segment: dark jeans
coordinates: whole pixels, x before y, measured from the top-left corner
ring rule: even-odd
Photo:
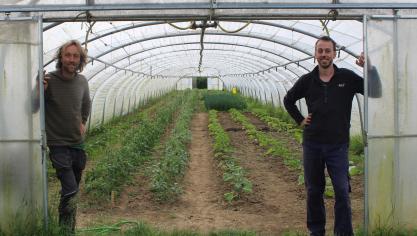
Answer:
[[[76,207],[75,196],[78,191],[83,169],[85,168],[86,162],[86,155],[84,150],[63,146],[49,146],[50,153],[49,154],[52,164],[56,171],[57,176],[61,183],[61,194],[59,208],[59,224],[63,227],[73,232],[74,232],[75,228]]]
[[[305,183],[307,191],[307,226],[311,235],[325,235],[326,214],[324,205],[325,177],[324,170],[326,167],[332,182],[335,193],[335,202],[334,209],[335,213],[334,234],[338,236],[353,236],[351,207],[349,193],[350,187],[348,170],[349,166],[348,157],[348,144],[339,144],[335,145],[327,144],[320,144],[312,142],[304,141],[303,146],[303,163],[304,167]]]

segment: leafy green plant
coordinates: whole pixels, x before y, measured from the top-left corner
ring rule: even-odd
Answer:
[[[350,143],[349,150],[352,154],[356,155],[360,155],[364,153],[364,147],[365,147],[362,136],[360,135],[354,135],[350,137]]]
[[[211,93],[207,93],[204,97],[204,102],[207,110],[213,109],[215,110],[222,111],[226,111],[230,109],[231,108],[235,108],[241,110],[246,108],[246,103],[244,99],[241,96],[237,95],[233,95],[229,93],[223,92],[213,92]]]
[[[361,135],[354,135],[350,137],[349,150],[349,159],[350,161],[349,172],[351,176],[362,174],[363,174],[364,170],[364,161],[365,157],[364,152],[364,143],[363,139]]]
[[[217,111],[213,110],[209,110],[209,131],[214,140],[213,146],[216,159],[219,160],[219,165],[223,171],[223,180],[231,187],[230,191],[224,194],[225,200],[230,203],[234,200],[239,198],[243,193],[252,193],[252,183],[245,176],[246,174],[244,169],[240,167],[235,158],[231,156],[233,149],[231,148],[230,139],[229,137],[220,124],[217,117]]]

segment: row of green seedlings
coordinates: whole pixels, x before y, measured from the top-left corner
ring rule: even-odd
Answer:
[[[85,186],[85,192],[96,200],[100,199],[106,201],[110,200],[115,194],[119,194],[125,183],[131,181],[134,172],[145,162],[149,160],[153,148],[159,141],[166,128],[171,122],[175,112],[182,103],[183,96],[175,96],[172,100],[168,101],[165,106],[157,110],[152,114],[141,113],[138,117],[137,124],[127,131],[120,143],[122,148],[116,149],[109,147],[103,152],[104,156],[101,158],[93,169],[86,173]]]
[[[302,141],[303,132],[301,128],[293,123],[286,122],[279,118],[270,116],[265,108],[255,108],[251,110],[252,113],[264,122],[272,129],[276,131],[283,132],[285,132],[289,134],[301,145]]]
[[[157,200],[161,202],[174,201],[183,192],[180,184],[185,174],[186,169],[188,165],[189,155],[187,147],[191,140],[191,135],[189,126],[198,100],[196,91],[185,94],[179,109],[174,128],[172,129],[169,137],[165,143],[163,154],[158,163],[154,164],[151,168],[152,175],[151,176],[151,190],[154,194]]]
[[[230,139],[228,135],[224,130],[218,120],[217,111],[215,110],[209,110],[209,123],[208,127],[210,134],[213,138],[214,142],[213,146],[214,150],[214,154],[215,158],[219,161],[219,165],[223,171],[223,181],[229,184],[231,188],[229,192],[225,193],[224,196],[225,200],[229,203],[236,199],[239,199],[243,194],[252,193],[252,182],[245,177],[246,174],[244,169],[240,166],[236,158],[232,156],[233,150],[230,143]]]
[[[267,107],[260,105],[251,109],[252,113],[263,121],[268,124],[271,129],[280,132],[285,132],[291,134],[293,138],[301,144],[302,142],[302,129],[289,120],[289,115],[284,111],[280,108],[275,108],[273,111]],[[361,136],[351,136],[351,142],[349,156],[350,161],[349,164],[349,174],[352,176],[357,175],[363,173],[363,168],[360,161],[363,156],[363,144]],[[326,176],[326,180],[325,195],[328,197],[334,197],[334,190],[330,178]],[[304,180],[304,178],[299,175],[299,180]],[[278,114],[279,118],[277,117],[272,117],[272,115],[275,115]]]
[[[229,112],[233,120],[237,122],[241,123],[247,134],[252,140],[256,141],[259,145],[267,150],[265,155],[270,155],[282,158],[285,165],[291,170],[296,170],[299,176],[298,181],[299,185],[304,183],[304,177],[302,165],[300,160],[295,153],[288,149],[286,144],[270,135],[263,132],[257,130],[255,126],[249,121],[247,117],[235,109],[230,109]]]

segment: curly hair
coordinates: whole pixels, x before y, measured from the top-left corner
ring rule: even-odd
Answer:
[[[64,49],[65,49],[70,46],[76,46],[78,50],[80,53],[80,62],[77,68],[78,73],[79,72],[82,72],[87,62],[87,54],[83,47],[81,45],[79,41],[75,40],[70,40],[61,46],[57,51],[54,59],[57,60],[56,67],[57,69],[61,69],[62,67],[62,56]]]

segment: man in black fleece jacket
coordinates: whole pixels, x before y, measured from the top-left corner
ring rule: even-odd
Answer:
[[[335,211],[334,234],[339,236],[344,235],[353,235],[351,207],[349,193],[349,176],[348,172],[349,164],[348,157],[349,135],[352,101],[355,94],[364,92],[364,79],[349,69],[339,68],[333,64],[333,60],[336,56],[336,43],[329,36],[323,36],[317,40],[315,47],[315,58],[318,64],[313,71],[302,76],[287,93],[284,99],[285,107],[294,120],[304,128],[303,137],[303,161],[305,181],[307,193],[307,226],[311,235],[325,235],[326,215],[323,196],[325,188],[325,177],[324,170],[326,167],[331,179],[335,193]],[[295,104],[297,100],[305,98],[309,114],[305,118]],[[359,66],[363,67],[365,58],[361,55],[356,62]],[[377,73],[375,69],[369,73],[372,77],[377,78]]]
[[[56,174],[61,183],[61,193],[59,208],[59,224],[73,233],[75,229],[76,208],[76,204],[74,200],[77,193],[83,170],[86,164],[86,155],[83,144],[85,131],[86,131],[85,125],[90,113],[91,105],[88,82],[85,77],[80,74],[86,64],[87,56],[84,50],[78,41],[72,40],[59,47],[56,56],[57,62],[56,71],[46,74],[44,78],[45,100],[45,116],[47,143],[49,150],[49,155],[53,166],[56,170]]]

